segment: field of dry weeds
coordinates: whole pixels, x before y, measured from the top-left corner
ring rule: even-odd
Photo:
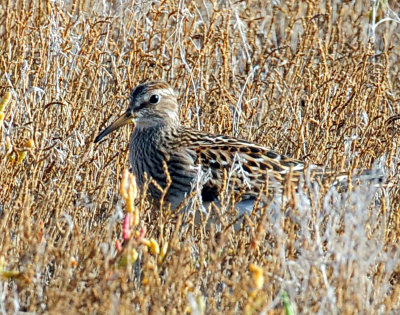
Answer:
[[[400,18],[400,7],[396,1],[338,0],[314,1],[269,0],[135,1],[48,1],[4,0],[0,5],[0,128],[0,309],[3,315],[22,312],[60,314],[73,313],[96,314],[133,313],[210,314],[379,313],[398,313],[400,309],[400,239],[399,156]],[[343,193],[313,184],[303,188],[302,194],[288,194],[279,205],[264,205],[246,217],[240,231],[233,231],[236,213],[232,208],[222,209],[219,225],[208,227],[193,224],[193,213],[179,215],[156,209],[144,200],[135,204],[140,219],[129,242],[122,247],[122,224],[126,209],[120,186],[122,174],[127,167],[128,139],[133,127],[126,127],[99,144],[92,143],[99,131],[126,108],[130,89],[143,80],[159,78],[168,81],[179,94],[182,123],[197,129],[236,136],[253,141],[294,157],[339,171],[373,168],[383,172],[389,185],[377,189],[365,182]]]

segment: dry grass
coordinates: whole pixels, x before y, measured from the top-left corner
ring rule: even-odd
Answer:
[[[282,293],[286,292],[292,307],[299,313],[397,313],[400,309],[400,202],[398,184],[399,145],[398,126],[400,76],[399,25],[396,21],[377,22],[388,17],[395,19],[400,7],[394,2],[378,1],[375,10],[372,1],[185,1],[64,1],[33,1],[15,0],[0,4],[0,97],[11,91],[12,100],[4,109],[0,140],[0,270],[0,310],[4,313],[23,311],[38,313],[185,313],[290,313],[283,302]],[[154,253],[136,237],[118,254],[115,241],[121,240],[124,200],[119,194],[120,177],[127,166],[127,143],[131,129],[125,128],[98,146],[92,142],[100,129],[126,107],[129,90],[142,80],[162,78],[170,82],[180,94],[182,122],[191,127],[243,137],[298,158],[339,170],[371,167],[377,160],[383,165],[392,187],[375,190],[366,183],[345,194],[310,186],[301,195],[282,204],[268,204],[248,216],[240,232],[233,231],[234,211],[230,210],[223,216],[221,230],[193,225],[191,214],[183,217],[152,209],[147,203],[141,204],[138,231],[145,229],[147,239],[153,238],[166,253]]]

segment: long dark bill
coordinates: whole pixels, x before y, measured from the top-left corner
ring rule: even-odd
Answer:
[[[133,122],[133,118],[128,111],[122,115],[108,127],[101,132],[95,139],[94,142],[97,143],[102,140],[105,136],[117,129],[127,124],[129,124]]]

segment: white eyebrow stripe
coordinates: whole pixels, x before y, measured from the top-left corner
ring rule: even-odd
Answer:
[[[175,97],[176,96],[174,90],[171,88],[167,88],[169,89],[160,89],[155,92],[158,92],[160,95],[165,96],[171,96]]]

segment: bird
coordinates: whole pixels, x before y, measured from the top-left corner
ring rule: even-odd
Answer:
[[[179,117],[179,106],[175,92],[169,84],[161,80],[142,82],[131,91],[128,109],[108,127],[101,131],[93,142],[99,143],[104,137],[122,126],[133,123],[134,127],[129,144],[129,158],[130,170],[135,176],[137,185],[141,190],[146,186],[148,195],[155,204],[160,205],[161,200],[173,210],[181,208],[186,198],[192,195],[195,190],[200,190],[199,194],[203,202],[210,202],[217,201],[220,194],[228,182],[234,193],[240,196],[241,200],[253,199],[266,189],[280,189],[288,178],[297,186],[306,166],[305,162],[288,156],[254,143],[227,135],[211,134],[186,127],[181,124]],[[322,178],[333,175],[320,167],[314,167],[313,173]],[[348,173],[340,175],[343,179]]]

